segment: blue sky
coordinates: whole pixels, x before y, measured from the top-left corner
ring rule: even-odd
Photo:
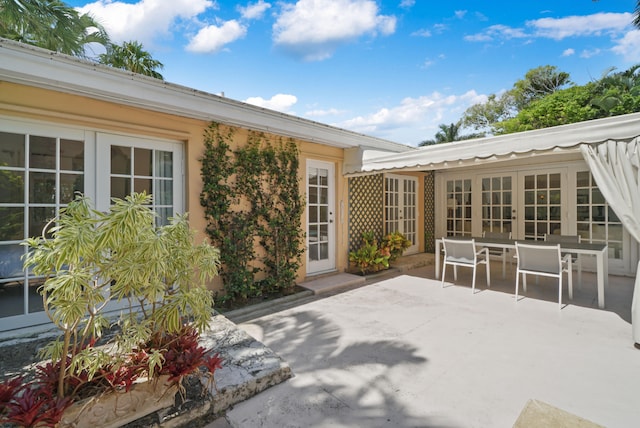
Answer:
[[[600,77],[610,66],[622,70],[640,62],[640,30],[635,30],[630,23],[636,0],[423,1],[417,0],[374,1],[370,0],[261,0],[245,2],[204,0],[101,0],[97,1],[71,0],[68,4],[90,13],[104,25],[115,42],[137,40],[165,66],[161,72],[168,81],[335,126],[409,145],[434,137],[440,123],[456,122],[469,106],[485,100],[487,95],[507,90],[530,69],[544,65],[553,65],[570,74],[573,82],[581,84]]]

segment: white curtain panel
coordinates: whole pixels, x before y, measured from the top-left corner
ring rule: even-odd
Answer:
[[[584,144],[580,146],[582,154],[588,165],[599,189],[624,226],[635,239],[640,242],[640,194],[640,136],[630,141],[615,141],[611,140],[595,145]]]
[[[581,151],[601,192],[624,226],[638,243],[640,240],[640,188],[640,136],[628,142],[611,140],[595,145],[581,144]],[[632,304],[632,335],[636,347],[640,349],[640,277],[638,273],[640,269],[639,261],[636,276]]]

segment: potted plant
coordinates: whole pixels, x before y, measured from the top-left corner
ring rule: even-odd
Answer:
[[[405,237],[405,235],[397,231],[385,235],[380,245],[383,247],[389,248],[390,256],[389,262],[392,262],[402,255],[404,251],[412,245],[412,242]]]
[[[28,239],[25,244],[30,249],[24,266],[45,279],[40,290],[45,311],[62,335],[43,349],[42,357],[51,361],[37,367],[34,378],[27,382],[24,378],[12,379],[0,385],[0,419],[24,426],[54,426],[62,419],[75,426],[80,426],[76,418],[91,413],[91,407],[109,392],[130,393],[140,382],[153,389],[165,384],[169,392],[161,392],[161,396],[169,396],[172,401],[183,377],[205,365],[211,375],[221,364],[220,359],[198,345],[198,335],[207,325],[213,313],[213,298],[205,283],[218,273],[219,251],[205,243],[196,246],[185,215],[175,216],[169,224],[156,227],[156,214],[150,209],[151,195],[135,193],[123,199],[114,199],[109,211],[104,214],[93,209],[88,199],[79,194],[46,228],[41,237]],[[110,302],[121,302],[118,316],[106,313]],[[63,416],[74,401],[81,407],[70,419]],[[129,396],[118,401],[131,404],[133,397]],[[138,408],[133,420],[137,418],[143,416]],[[100,426],[108,424],[103,414]],[[110,337],[104,333],[115,331]]]
[[[362,275],[366,275],[368,273],[380,271],[380,270],[389,268],[389,260],[391,255],[388,247],[382,246],[378,246],[378,242],[373,232],[366,232],[362,234],[362,246],[357,250],[349,253],[349,261],[358,268]]]

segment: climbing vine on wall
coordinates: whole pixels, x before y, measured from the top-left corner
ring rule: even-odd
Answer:
[[[293,288],[303,252],[304,235],[301,228],[304,201],[299,189],[299,154],[295,141],[278,139],[274,144],[262,133],[250,131],[245,144],[232,151],[231,144],[235,130],[212,122],[205,132],[205,148],[201,170],[203,189],[200,199],[208,221],[207,232],[213,243],[221,249],[222,274],[225,291],[224,299],[236,301]]]

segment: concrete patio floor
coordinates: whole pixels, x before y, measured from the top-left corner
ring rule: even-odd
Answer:
[[[529,290],[518,303],[514,302],[514,271],[507,271],[507,279],[502,280],[500,263],[493,263],[491,290],[486,288],[483,267],[479,268],[476,294],[471,294],[469,270],[462,269],[454,286],[451,271],[444,289],[434,278],[433,266],[411,269],[390,278],[242,323],[238,325],[281,356],[291,367],[294,377],[237,405],[226,414],[226,423],[234,427],[512,427],[529,399],[536,399],[609,428],[640,426],[640,351],[634,348],[631,334],[630,313],[633,279],[611,276],[606,291],[606,310],[597,309],[595,275],[584,272],[582,289],[575,285],[574,298],[559,311],[557,303],[557,287],[551,279],[529,280]]]

